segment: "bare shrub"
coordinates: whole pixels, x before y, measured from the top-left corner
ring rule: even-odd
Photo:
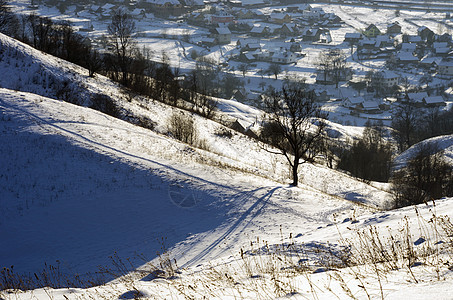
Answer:
[[[195,126],[193,117],[185,114],[181,112],[174,112],[170,117],[167,125],[169,134],[173,137],[181,141],[190,145],[196,145],[197,139],[197,131]]]
[[[91,99],[92,103],[90,107],[91,108],[97,110],[114,117],[118,117],[120,114],[119,109],[112,99],[106,95],[102,94],[95,94]]]
[[[215,132],[215,135],[220,137],[227,138],[232,138],[233,136],[233,132],[230,130],[226,128],[222,127],[218,127]]]

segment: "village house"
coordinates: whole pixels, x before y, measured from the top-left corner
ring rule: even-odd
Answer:
[[[274,63],[285,64],[289,64],[296,63],[298,58],[296,54],[290,51],[288,51],[284,49],[281,50],[283,51],[278,51],[273,54],[271,58],[271,61]]]
[[[405,99],[407,102],[411,102],[415,104],[416,106],[421,107],[425,105],[425,99],[429,97],[428,96],[427,92],[418,92],[416,93],[407,93]]]
[[[216,43],[216,42],[215,38],[211,37],[201,37],[197,44],[201,46],[208,47],[214,46]]]
[[[446,42],[450,47],[453,44],[452,35],[447,33],[443,33],[445,34],[435,36],[435,40],[438,42]]]
[[[243,62],[248,62],[248,63],[257,61],[258,60],[258,56],[260,52],[260,50],[256,50],[256,51],[247,52],[243,52],[237,56],[237,60]]]
[[[438,68],[438,66],[442,59],[438,57],[430,57],[426,56],[420,60],[419,65],[422,67],[431,71],[436,71]]]
[[[389,71],[386,70],[381,72],[383,76],[382,77],[382,85],[387,88],[390,88],[394,86],[399,84],[399,76],[393,72]]]
[[[423,27],[419,27],[417,31],[418,35],[419,36],[420,36],[423,41],[433,41],[434,39],[434,32],[427,27],[425,26],[421,26]]]
[[[402,42],[404,43],[421,44],[423,43],[423,41],[421,37],[417,35],[410,35],[404,34],[402,38]]]
[[[291,44],[289,50],[295,53],[297,52],[301,52],[302,51],[302,47],[300,43],[292,41],[291,40]]]
[[[403,42],[403,43],[399,45],[400,50],[403,51],[413,53],[416,51],[417,47],[417,45],[413,43],[409,43]]]
[[[443,94],[444,94],[445,98],[451,101],[453,101],[453,87],[450,87],[446,89]]]
[[[364,35],[369,38],[373,38],[381,34],[381,32],[377,27],[376,25],[372,24],[371,24],[363,31],[363,35]]]
[[[237,48],[244,48],[246,45],[251,44],[259,44],[261,43],[260,39],[254,38],[241,38],[237,40],[236,44]]]
[[[249,7],[249,8],[262,6],[264,3],[264,1],[262,0],[239,0],[241,4],[242,7]]]
[[[386,33],[389,35],[396,35],[401,33],[401,27],[398,22],[393,22],[395,23],[389,24],[388,23],[387,28]]]
[[[401,51],[397,53],[396,58],[397,63],[402,64],[400,65],[405,65],[414,63],[418,63],[419,60],[413,53],[405,51]]]
[[[284,37],[291,36],[296,36],[299,32],[298,26],[295,24],[291,23],[289,24],[283,24],[282,27],[277,30],[280,35]]]
[[[224,10],[217,10],[215,14],[211,15],[210,18],[209,23],[213,25],[224,24],[228,24],[233,23],[235,17]]]
[[[228,27],[218,27],[214,29],[214,37],[216,41],[217,44],[229,44],[231,41],[231,33]]]
[[[357,111],[368,114],[373,114],[382,113],[378,102],[376,101],[370,100],[360,103],[356,108]]]
[[[326,31],[325,31],[320,34],[319,41],[321,43],[330,43],[332,42],[332,38],[329,30],[328,30]]]
[[[254,19],[258,18],[258,15],[254,12],[252,10],[246,9],[247,10],[241,9],[237,9],[239,10],[235,11],[235,14],[238,19]]]
[[[343,106],[352,110],[358,110],[362,103],[366,101],[365,100],[363,97],[359,96],[360,97],[348,97],[343,100],[342,105]]]
[[[442,75],[449,76],[453,76],[453,61],[447,60],[443,60],[439,62],[438,69],[438,73]]]
[[[180,1],[176,0],[149,0],[145,1],[142,1],[137,4],[137,7],[145,9],[147,11],[152,12],[158,14],[162,16],[176,15],[180,15],[186,11]]]
[[[270,22],[274,23],[279,24],[291,23],[292,19],[290,15],[286,13],[280,13],[272,12],[270,16]]]
[[[255,51],[261,49],[261,46],[260,42],[250,41],[252,42],[244,43],[240,46],[240,51],[242,52],[246,52]]]
[[[250,31],[250,35],[254,37],[268,37],[270,36],[272,32],[269,26],[268,26],[256,25],[258,26],[254,26]]]
[[[432,46],[432,52],[438,56],[447,56],[450,51],[451,51],[451,47],[449,46],[447,42],[434,42]]]
[[[357,32],[349,32],[347,33],[346,33],[344,38],[344,42],[346,42],[350,44],[357,45],[359,41],[363,38],[362,34]]]
[[[328,29],[324,28],[304,28],[306,29],[302,30],[301,35],[300,35],[303,41],[318,42],[319,42],[322,36],[326,40],[323,42],[329,42],[331,41],[330,32]]]
[[[304,18],[309,19],[320,19],[325,13],[321,7],[313,7],[309,5],[307,5],[307,7],[303,10],[302,15]]]

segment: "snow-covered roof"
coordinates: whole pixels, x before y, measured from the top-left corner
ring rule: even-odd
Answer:
[[[425,57],[419,62],[426,65],[430,65],[434,63],[434,64],[438,65],[442,59],[443,58],[435,57]]]
[[[443,92],[450,97],[453,96],[453,87],[450,87]]]
[[[411,43],[418,43],[422,41],[421,37],[419,36],[409,36],[408,38],[408,42]]]
[[[441,48],[436,48],[435,51],[436,54],[448,54],[451,50],[451,48],[449,47],[445,47]]]
[[[428,104],[440,104],[445,102],[442,96],[430,96],[425,98],[425,102]]]
[[[433,44],[433,48],[435,49],[439,48],[443,48],[448,47],[448,43],[446,42],[434,42]]]
[[[243,6],[248,6],[262,4],[265,2],[262,0],[241,0]]]
[[[370,110],[379,109],[379,104],[375,101],[370,100],[362,102],[362,105],[365,110]]]
[[[389,24],[388,23],[387,28],[390,28],[394,26],[398,26],[401,27],[398,22],[394,22],[394,23]]]
[[[231,34],[231,32],[228,27],[218,27],[215,29],[218,34],[227,35],[227,34]]]
[[[271,16],[271,19],[281,20],[285,18],[286,16],[290,16],[288,14],[284,13],[271,13],[270,18]]]
[[[102,6],[103,11],[104,10],[110,10],[114,7],[116,6],[113,4],[108,3]]]
[[[388,79],[397,78],[400,76],[398,75],[397,74],[393,72],[388,70],[385,70],[381,72],[383,76],[384,79]]]
[[[421,32],[425,30],[430,30],[431,31],[428,27],[424,26],[422,26],[418,28],[417,31],[418,32],[420,33]]]
[[[169,4],[175,5],[179,5],[181,3],[177,0],[146,0],[146,2],[157,5],[164,5],[168,3]]]
[[[249,31],[252,33],[263,33],[263,31],[264,31],[266,27],[264,26],[255,26]]]
[[[352,97],[348,98],[348,101],[352,104],[360,104],[366,101],[365,100],[363,97],[359,96],[360,97]]]
[[[420,92],[416,93],[408,93],[407,95],[409,99],[409,100],[417,102],[422,102],[424,98],[425,99],[429,97],[428,96],[427,92]]]
[[[440,61],[438,65],[440,66],[447,67],[453,67],[453,61],[449,61],[444,60]]]
[[[242,45],[244,46],[248,44],[260,44],[260,39],[252,38],[245,38],[241,39],[238,39],[237,43],[238,45]]]
[[[401,46],[401,50],[406,51],[414,51],[416,50],[416,46],[415,44],[407,43],[402,43]]]
[[[403,51],[404,52],[400,52],[397,54],[397,58],[401,61],[406,62],[417,62],[418,60],[418,58],[413,55],[413,54],[409,52]]]

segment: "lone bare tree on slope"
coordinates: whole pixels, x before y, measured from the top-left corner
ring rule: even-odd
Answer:
[[[292,170],[292,185],[297,187],[299,179],[298,172],[299,165],[308,162],[312,162],[317,154],[321,151],[321,143],[324,138],[324,130],[326,126],[324,120],[328,117],[315,102],[315,96],[314,91],[307,91],[303,86],[289,85],[283,87],[281,91],[275,91],[264,101],[266,114],[264,119],[265,125],[261,134],[262,140],[280,150],[277,153],[285,156]],[[268,147],[268,151],[273,152]]]

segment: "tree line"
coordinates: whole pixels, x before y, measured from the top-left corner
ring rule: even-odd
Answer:
[[[136,28],[134,20],[125,10],[119,9],[113,11],[104,42],[105,49],[98,49],[94,47],[89,39],[76,32],[71,24],[65,21],[54,21],[49,18],[34,14],[19,16],[11,12],[5,0],[0,0],[0,31],[37,49],[81,66],[87,69],[89,77],[94,77],[96,73],[101,73],[118,82],[131,91],[174,106],[178,106],[209,118],[213,117],[216,107],[216,103],[211,97],[220,96],[227,98],[231,97],[234,91],[244,85],[242,80],[231,75],[224,75],[216,62],[201,57],[197,59],[196,68],[186,76],[181,76],[180,68],[172,68],[168,56],[163,52],[159,62],[153,61],[153,52],[145,48],[139,48],[136,41]]]

